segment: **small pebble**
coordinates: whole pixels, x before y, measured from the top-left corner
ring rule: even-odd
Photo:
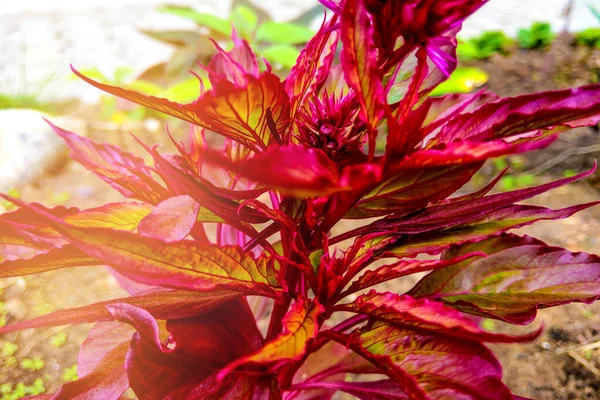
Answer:
[[[546,350],[552,349],[551,348],[551,344],[547,342],[545,342],[545,341],[541,343],[541,347]]]

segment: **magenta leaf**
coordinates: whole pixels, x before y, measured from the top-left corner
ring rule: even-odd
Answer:
[[[519,324],[525,324],[534,320],[537,308],[544,308],[572,302],[592,302],[600,296],[600,257],[584,253],[573,253],[557,247],[549,246],[533,238],[506,234],[477,243],[465,244],[449,250],[443,257],[452,257],[471,251],[475,247],[489,256],[483,258],[467,260],[442,270],[432,272],[420,281],[408,294],[416,298],[436,298],[462,311]]]
[[[181,240],[188,236],[191,232],[198,219],[198,215],[200,210],[200,205],[193,199],[185,194],[167,199],[159,204],[150,214],[140,221],[138,228],[139,233],[143,236],[153,238],[161,239],[169,243]]]
[[[79,377],[76,381],[65,384],[51,399],[56,400],[68,400],[72,399],[83,400],[95,398],[110,399],[118,399],[129,386],[124,364],[125,358],[134,329],[128,325],[120,322],[103,322],[95,325],[90,332],[80,351],[78,365],[78,373]]]
[[[355,331],[350,336],[342,335],[335,335],[335,340],[344,344],[349,344],[350,348],[382,370],[395,381],[401,384],[411,399],[451,398],[477,399],[512,400],[512,395],[506,386],[501,382],[501,367],[491,351],[477,341],[449,337],[441,334],[423,332],[402,327],[382,321],[378,321],[373,324]]]
[[[408,329],[429,332],[433,334],[451,336],[459,338],[490,342],[508,342],[529,341],[536,338],[542,332],[539,330],[529,335],[519,337],[488,332],[479,327],[473,320],[464,316],[458,311],[439,302],[426,299],[415,299],[408,295],[398,295],[390,292],[380,293],[373,290],[361,296],[351,303],[336,306],[337,311],[349,311],[367,315],[378,320],[383,321]]]

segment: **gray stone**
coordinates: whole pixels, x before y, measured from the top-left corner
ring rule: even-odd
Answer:
[[[46,172],[56,167],[66,157],[66,148],[61,138],[57,136],[43,119],[43,114],[37,111],[25,109],[7,109],[0,111],[0,192],[5,192],[13,188],[17,188],[32,182],[39,178]]]

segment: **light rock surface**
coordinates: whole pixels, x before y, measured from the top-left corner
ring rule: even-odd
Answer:
[[[18,188],[35,180],[42,176],[44,172],[57,166],[66,155],[66,149],[64,143],[60,137],[54,133],[47,123],[43,119],[43,114],[37,111],[25,109],[7,109],[0,111],[0,192],[5,192],[13,188]]]

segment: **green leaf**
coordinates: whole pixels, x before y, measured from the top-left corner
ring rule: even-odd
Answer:
[[[523,28],[519,30],[517,36],[520,47],[526,49],[542,48],[548,46],[554,38],[550,24],[545,22],[534,22],[530,28]]]
[[[587,7],[590,11],[595,17],[598,21],[600,24],[600,11],[591,5],[592,4],[587,3],[586,4]]]
[[[224,35],[225,37],[229,37],[232,31],[232,27],[231,23],[223,19],[210,14],[198,12],[189,7],[175,6],[170,5],[164,6],[157,7],[157,11],[178,16],[192,21],[198,25],[209,29],[214,32]]]
[[[468,93],[481,86],[487,82],[489,78],[488,74],[484,71],[475,67],[458,67],[452,74],[449,79],[443,82],[432,91],[431,96],[438,96],[453,93]]]
[[[233,9],[231,16],[231,21],[237,32],[241,37],[246,38],[250,38],[252,34],[256,29],[258,22],[258,17],[256,13],[251,9],[247,7],[243,6],[238,6]]]
[[[264,48],[263,55],[268,61],[272,63],[281,65],[283,68],[290,69],[295,65],[296,61],[300,54],[300,51],[294,47],[287,45],[275,45]]]
[[[270,22],[266,22],[259,27],[256,34],[256,38],[258,41],[269,42],[275,44],[302,44],[308,42],[313,37],[314,33],[312,30],[304,26],[298,25],[291,23]]]
[[[167,88],[160,96],[166,98],[171,101],[179,103],[187,103],[191,102],[195,100],[199,97],[199,83],[197,77],[193,77],[186,80],[177,83]],[[205,85],[206,88],[206,82]]]

